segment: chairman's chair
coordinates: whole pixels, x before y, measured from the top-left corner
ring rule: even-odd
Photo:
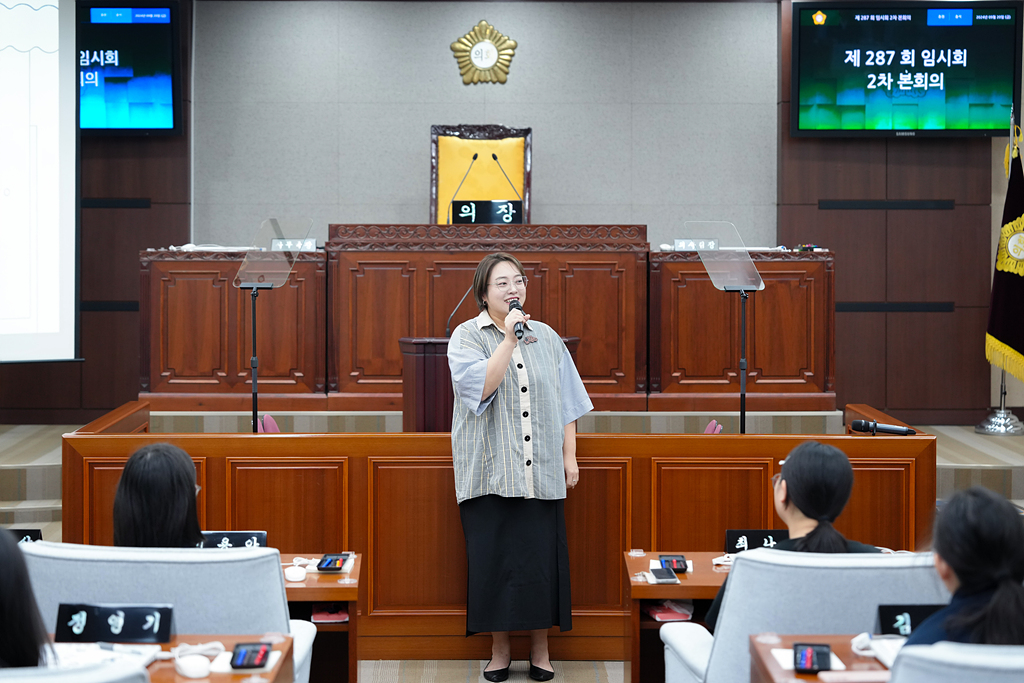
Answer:
[[[432,125],[431,130],[431,181],[430,220],[432,224],[450,224],[449,206],[457,190],[459,200],[515,200],[517,192],[523,203],[523,223],[530,223],[532,148],[532,128],[515,129],[497,125]],[[501,167],[495,161],[492,156],[497,154]],[[478,156],[477,161],[471,162],[474,154]],[[472,163],[472,171],[466,175]]]
[[[890,683],[960,683],[964,681],[983,681],[987,683],[1019,683],[1024,680],[1024,646],[986,645],[941,642],[933,645],[907,646],[900,650],[892,670]]]
[[[781,634],[855,634],[874,629],[879,604],[936,604],[949,602],[950,595],[937,577],[931,555],[818,554],[762,549],[755,549],[737,555],[731,568],[714,637],[701,625],[687,623],[667,624],[659,630],[664,643],[666,683],[730,683],[746,679],[750,676],[749,635],[770,632]]]
[[[36,598],[47,630],[54,633],[59,603],[165,603],[173,605],[173,634],[260,635],[269,632],[289,633],[293,638],[293,654],[296,683],[307,683],[309,676],[311,651],[317,628],[310,621],[290,620],[279,552],[273,548],[245,548],[213,552],[201,549],[129,548],[38,542],[22,546]]]
[[[0,668],[0,682],[5,683],[149,683],[150,678],[146,669],[136,664],[124,662],[105,662],[67,669],[35,667]]]

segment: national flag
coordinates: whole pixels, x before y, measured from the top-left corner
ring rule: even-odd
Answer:
[[[1002,218],[1002,223],[993,280],[989,320],[985,342],[986,358],[991,363],[1024,382],[1024,174],[1018,145],[1019,135],[1011,135],[1012,152],[1009,156],[1009,180]]]

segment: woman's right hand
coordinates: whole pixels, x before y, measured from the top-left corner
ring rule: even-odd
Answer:
[[[515,345],[518,341],[514,332],[515,325],[518,321],[524,323],[530,319],[529,315],[524,314],[521,308],[513,308],[507,315],[505,319],[505,339]]]

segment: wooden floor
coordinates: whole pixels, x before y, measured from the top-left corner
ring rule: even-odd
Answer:
[[[41,529],[45,539],[56,541],[61,540],[61,435],[76,429],[81,425],[0,425],[0,525]]]
[[[972,426],[922,426],[922,430],[937,435],[937,496],[940,500],[948,498],[953,492],[977,485],[983,486],[999,493],[1024,510],[1024,436],[995,436],[976,434]]]
[[[380,660],[376,661],[359,661],[359,683],[445,683],[455,681],[471,682],[484,681],[482,673],[488,661],[466,660],[409,660],[397,661]],[[621,683],[624,678],[623,661],[554,661],[553,665],[556,675],[554,680],[560,683]],[[528,675],[528,663],[524,661],[512,662],[509,683],[527,682],[531,680]]]

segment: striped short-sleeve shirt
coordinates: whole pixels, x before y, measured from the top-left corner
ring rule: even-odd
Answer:
[[[591,410],[593,406],[569,353],[561,339],[548,325],[532,320],[527,323],[524,338],[516,346],[502,382],[491,396],[482,397],[488,360],[506,335],[495,325],[485,310],[478,317],[462,324],[454,332],[448,344],[448,357],[456,399],[453,413],[452,442],[457,501],[492,494],[508,497],[563,499],[566,495],[562,449],[565,426]]]

